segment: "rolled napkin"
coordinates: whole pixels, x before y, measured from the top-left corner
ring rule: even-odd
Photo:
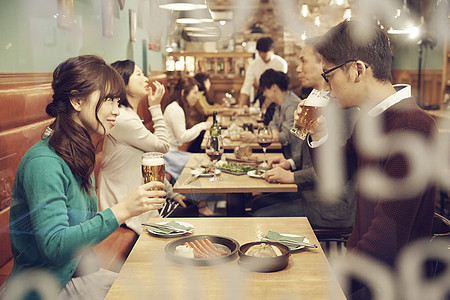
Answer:
[[[267,238],[278,241],[283,244],[290,248],[291,250],[294,249],[298,248],[300,246],[297,244],[291,243],[288,241],[282,239],[287,239],[295,241],[302,242],[304,241],[304,237],[302,236],[287,236],[277,233],[278,232],[269,231],[266,235]]]
[[[187,226],[185,226],[175,221],[170,221],[170,222],[163,224],[163,226],[153,225],[148,224],[144,226],[156,233],[161,234],[168,234],[186,231],[190,231],[194,228]],[[164,226],[167,226],[174,227],[172,228],[168,228]],[[180,229],[180,231],[179,230],[175,229]]]

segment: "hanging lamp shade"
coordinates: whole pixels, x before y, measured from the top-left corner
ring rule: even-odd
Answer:
[[[345,7],[349,7],[349,5],[348,0],[331,0],[329,4],[329,6],[334,6]]]
[[[192,24],[185,26],[182,32],[182,38],[187,41],[204,42],[213,41],[217,41],[221,36],[221,31],[219,27],[218,27],[216,23],[205,23],[201,24]]]
[[[391,26],[387,32],[389,33],[387,34],[414,34],[415,31],[417,31],[417,28],[413,18],[408,7],[407,8],[407,4],[406,0],[404,0],[402,9],[397,9],[397,13],[394,18],[392,22]]]
[[[164,9],[180,11],[185,11],[208,8],[207,7],[206,2],[205,0],[159,0],[159,7]]]
[[[197,9],[199,10],[180,11],[177,19],[176,22],[180,24],[189,24],[208,23],[213,22],[209,9]]]

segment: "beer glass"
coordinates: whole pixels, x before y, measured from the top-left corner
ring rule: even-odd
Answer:
[[[144,184],[153,181],[157,181],[164,182],[165,170],[164,156],[163,153],[157,152],[147,152],[142,154],[142,173]]]
[[[329,99],[328,92],[323,90],[319,91],[314,89],[309,95],[306,100],[303,107],[301,108],[301,112],[298,119],[294,121],[293,128],[289,131],[299,138],[303,140],[305,139],[308,133],[311,126],[317,118],[321,115],[323,110],[329,103]]]

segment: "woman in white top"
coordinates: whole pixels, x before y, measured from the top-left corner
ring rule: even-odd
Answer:
[[[180,78],[176,85],[172,94],[164,111],[164,119],[167,125],[169,134],[168,134],[170,150],[165,156],[166,164],[166,171],[171,175],[173,180],[176,181],[179,175],[192,154],[188,152],[179,151],[180,146],[187,142],[193,141],[204,130],[212,126],[212,122],[201,122],[188,129],[186,125],[186,117],[198,101],[198,84],[195,79],[187,77],[185,78]]]
[[[99,179],[99,210],[103,210],[117,203],[132,190],[142,182],[141,159],[143,153],[152,151],[166,153],[169,149],[168,135],[160,104],[165,91],[164,86],[158,82],[154,81],[155,93],[151,88],[148,79],[134,62],[129,60],[115,62],[111,65],[121,75],[125,82],[128,105],[122,105],[114,127],[110,134],[104,141],[102,153],[102,161]],[[146,99],[154,124],[154,134],[146,128],[137,113],[138,105],[142,99]],[[143,228],[141,223],[146,222],[149,217],[159,217],[158,211],[152,211],[127,220],[125,224],[139,234]],[[183,194],[173,194],[172,187],[168,181],[165,181],[165,190],[169,199],[173,199],[185,207]]]
[[[190,112],[194,107],[198,100],[198,84],[196,80],[189,77],[179,79],[164,111],[164,118],[168,128],[169,136],[170,151],[164,157],[166,170],[172,177],[173,183],[177,180],[186,163],[191,157],[192,153],[178,150],[184,143],[192,141],[198,137],[202,131],[212,127],[212,122],[201,122],[189,128],[186,124],[186,116],[190,116]],[[213,216],[214,214],[207,205],[206,201],[212,200],[217,201],[224,199],[224,195],[212,194],[186,194],[189,199],[193,200],[198,209],[201,216]]]

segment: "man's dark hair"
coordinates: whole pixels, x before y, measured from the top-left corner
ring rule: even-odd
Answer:
[[[272,87],[273,84],[275,84],[283,91],[287,91],[289,85],[290,79],[284,72],[276,71],[272,69],[267,69],[261,76],[259,82],[259,88],[262,92],[266,88],[268,89]]]
[[[195,79],[198,83],[199,87],[199,91],[206,91],[205,82],[206,80],[210,79],[210,78],[209,74],[205,73],[196,73],[194,77]]]
[[[333,64],[338,65],[350,60],[360,60],[367,64],[372,70],[374,78],[382,82],[392,81],[391,67],[392,63],[392,54],[389,39],[386,33],[377,27],[369,25],[359,21],[344,21],[330,29],[315,45],[316,50],[320,53],[325,60]]]
[[[257,40],[256,49],[259,51],[263,52],[267,52],[273,49],[274,48],[274,44],[273,40],[269,37],[264,37]]]

